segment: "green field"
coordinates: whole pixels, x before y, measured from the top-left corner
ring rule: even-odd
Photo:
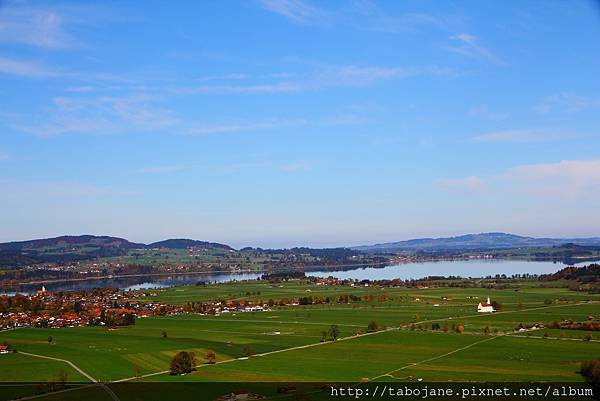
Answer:
[[[273,285],[259,281],[208,286],[182,287],[159,291],[153,299],[176,304],[213,299],[292,299],[307,295],[336,297],[342,294],[374,297],[356,303],[277,307],[269,311],[256,313],[224,313],[219,316],[202,316],[194,314],[137,319],[135,325],[112,330],[101,327],[86,327],[55,329],[24,328],[0,333],[0,343],[5,341],[19,351],[67,360],[98,381],[113,381],[127,379],[175,382],[204,381],[341,381],[422,379],[426,380],[509,381],[520,380],[543,381],[582,381],[578,371],[581,362],[600,355],[600,334],[592,333],[592,341],[579,340],[588,332],[571,330],[542,330],[526,333],[513,333],[518,324],[545,323],[569,318],[578,322],[600,314],[600,304],[588,302],[600,300],[598,296],[556,288],[546,288],[530,283],[516,289],[450,288],[421,289],[358,287],[327,287],[295,282]],[[64,370],[71,381],[86,381],[83,377],[64,362],[46,360],[18,354],[0,355],[0,377],[2,381],[46,381]],[[194,351],[202,364],[202,356],[208,349],[216,351],[218,364],[200,366],[195,373],[184,376],[171,376],[167,374],[170,358],[179,351]],[[477,314],[476,303],[488,296],[504,305],[503,311],[492,314]],[[451,326],[455,322],[464,323],[465,333],[431,331],[432,323]],[[341,340],[320,342],[322,331],[335,324],[339,327]],[[357,331],[364,333],[370,321],[376,321],[389,330],[355,336]],[[487,324],[493,329],[491,334],[483,334],[483,328]],[[167,331],[167,339],[161,336],[162,331]],[[249,349],[252,357],[244,358]]]

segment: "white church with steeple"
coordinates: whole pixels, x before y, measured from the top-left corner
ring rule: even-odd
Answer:
[[[478,305],[477,311],[481,313],[491,312],[495,312],[495,311],[489,297],[488,297],[486,302],[480,302]]]

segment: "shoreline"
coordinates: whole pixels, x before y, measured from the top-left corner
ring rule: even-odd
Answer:
[[[393,261],[387,263],[361,264],[324,265],[301,267],[292,267],[288,270],[283,270],[280,272],[300,272],[309,273],[321,271],[322,272],[331,272],[348,271],[369,268],[383,268],[395,266],[427,263],[446,262],[483,261],[492,263],[505,261],[540,262],[553,262],[564,265],[565,267],[570,265],[554,258],[491,258],[479,257],[449,258],[440,257],[442,258],[436,258],[405,261]],[[188,271],[186,272],[164,272],[129,274],[123,274],[62,279],[58,278],[43,280],[39,279],[35,280],[16,283],[11,286],[0,287],[5,290],[15,289],[15,286],[22,286],[39,285],[59,283],[73,283],[97,280],[106,280],[142,277],[179,276],[194,275],[232,275],[257,274],[257,275],[273,273],[273,270],[249,270],[244,270]],[[573,257],[572,260],[580,260],[576,263],[588,262],[593,263],[598,261],[598,258],[578,257]],[[235,281],[234,277],[229,281]]]

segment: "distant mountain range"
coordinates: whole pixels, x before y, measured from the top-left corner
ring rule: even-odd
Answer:
[[[48,248],[63,249],[73,249],[89,247],[94,247],[114,249],[127,249],[158,248],[183,249],[191,247],[195,247],[211,249],[234,249],[227,245],[203,241],[199,241],[188,239],[169,239],[148,244],[138,243],[131,242],[122,238],[106,236],[81,235],[79,236],[62,236],[58,237],[14,242],[0,243],[0,251],[7,250],[31,250]]]
[[[135,243],[122,238],[106,236],[81,235],[79,236],[62,236],[52,238],[13,242],[0,243],[0,266],[11,266],[16,267],[30,264],[51,262],[64,263],[98,258],[125,255],[130,249],[151,249],[156,248],[185,249],[191,247],[210,249],[234,250],[227,245],[216,243],[186,239],[170,239],[149,244]]]
[[[432,252],[466,250],[492,250],[514,248],[527,248],[557,246],[569,243],[585,246],[600,246],[600,237],[586,238],[540,238],[528,237],[505,233],[494,232],[488,233],[470,234],[452,237],[440,238],[425,238],[394,242],[352,247],[352,249],[365,252],[389,252],[412,251],[421,251]]]
[[[126,255],[131,249],[152,249],[156,248],[183,249],[191,247],[214,250],[224,250],[233,251],[233,248],[225,244],[187,239],[169,239],[149,244],[135,243],[122,238],[107,236],[82,235],[78,236],[63,236],[52,238],[4,243],[0,243],[0,267],[16,267],[47,262],[66,263],[99,258]],[[326,249],[295,248],[290,250],[322,256],[340,253],[339,251],[375,253],[400,252],[404,251],[415,252],[428,252],[482,251],[515,248],[527,248],[560,246],[566,244],[574,244],[582,246],[600,246],[600,237],[590,238],[570,238],[564,239],[527,237],[503,233],[483,233],[444,238],[425,238],[355,247]]]

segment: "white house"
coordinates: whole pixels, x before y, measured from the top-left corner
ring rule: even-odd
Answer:
[[[490,301],[490,299],[488,296],[487,301],[483,301],[478,304],[477,311],[481,313],[491,312],[495,312],[495,311]]]

